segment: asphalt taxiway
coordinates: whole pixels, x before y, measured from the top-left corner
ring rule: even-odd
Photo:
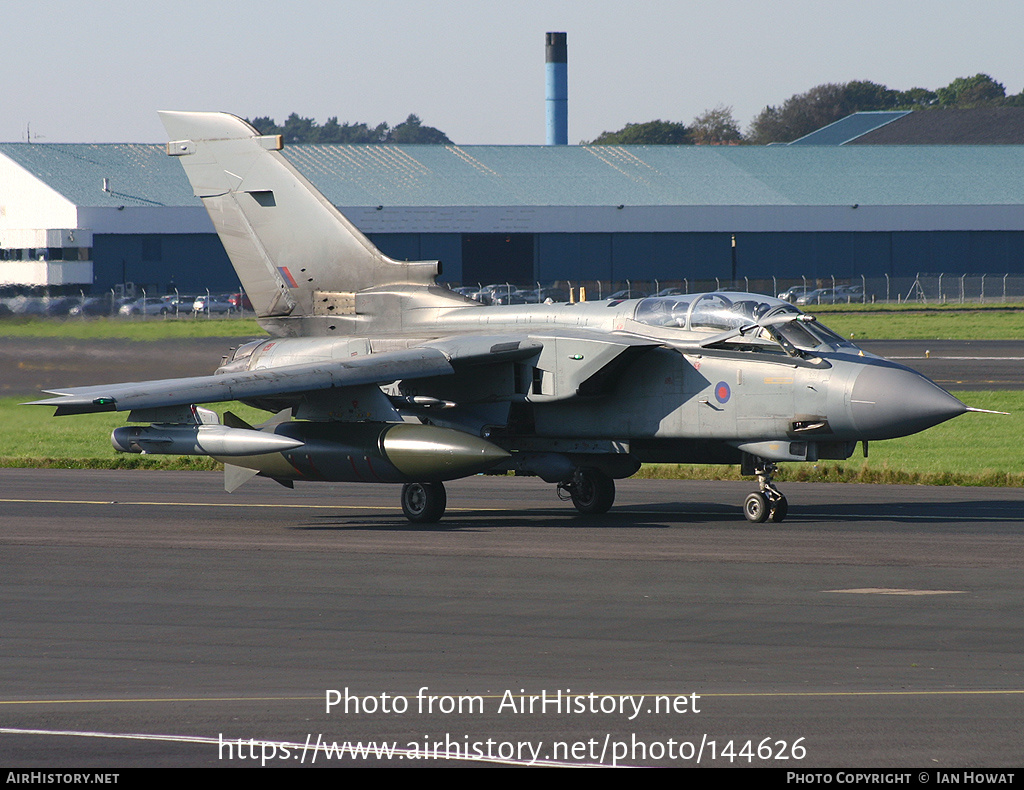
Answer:
[[[931,379],[947,390],[1024,390],[1024,341],[1016,340],[868,340],[856,342],[864,349],[914,369]]]
[[[259,479],[228,496],[211,473],[0,470],[0,531],[3,679],[0,694],[0,762],[9,767],[235,766],[364,764],[363,757],[330,757],[301,744],[359,742],[398,746],[387,765],[442,764],[434,755],[479,747],[463,764],[528,762],[531,757],[564,764],[695,765],[745,765],[796,767],[994,767],[1020,764],[1024,700],[1024,490],[785,483],[791,514],[782,525],[748,525],[739,510],[749,482],[621,481],[616,507],[604,517],[581,517],[537,479],[477,477],[449,484],[449,512],[441,524],[416,528],[402,519],[394,486],[300,485],[293,492]],[[349,710],[324,705],[330,689],[350,695]],[[541,694],[568,702],[523,710]]]

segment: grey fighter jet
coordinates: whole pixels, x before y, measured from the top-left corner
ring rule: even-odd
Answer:
[[[224,462],[229,492],[257,474],[291,487],[295,481],[354,481],[402,484],[401,508],[413,523],[440,520],[447,503],[443,481],[483,472],[537,474],[585,514],[605,513],[614,503],[614,480],[633,475],[643,462],[739,464],[760,483],[742,506],[749,521],[784,520],[788,501],[772,482],[777,462],[849,458],[858,443],[910,435],[963,413],[968,407],[924,377],[905,367],[862,351],[786,301],[759,294],[728,292],[575,303],[485,306],[435,284],[440,262],[399,262],[384,255],[281,155],[282,138],[262,135],[238,117],[217,113],[163,112],[169,155],[179,158],[197,196],[201,198],[269,338],[242,345],[212,376],[51,390],[56,397],[35,402],[56,407],[56,415],[125,410],[132,425],[114,430],[112,444],[123,452],[208,455]],[[274,414],[259,427],[199,405],[239,400]]]

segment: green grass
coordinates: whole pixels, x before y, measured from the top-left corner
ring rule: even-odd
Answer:
[[[809,310],[823,323],[844,337],[853,337],[855,342],[862,339],[915,339],[986,340],[1024,339],[1024,308],[997,310],[912,309],[854,310],[822,307]]]
[[[869,444],[869,459],[863,459],[859,451],[848,461],[782,465],[779,480],[799,480],[1011,486],[1024,486],[1024,391],[1001,391],[997,392],[965,392],[953,393],[970,406],[1012,412],[1009,416],[969,413],[915,436]],[[53,418],[49,408],[20,406],[15,398],[0,400],[0,446],[5,447],[0,466],[13,467],[213,469],[220,467],[209,458],[194,457],[125,455],[113,450],[108,437],[113,428],[125,424],[125,415],[110,413]],[[647,465],[640,471],[640,477],[718,479],[740,479],[738,467],[675,465]],[[267,413],[237,404],[217,404],[212,407],[220,413],[227,407],[249,422],[258,423],[267,418]]]
[[[121,339],[148,341],[205,337],[246,337],[267,335],[253,319],[162,318],[154,316],[145,318],[125,319],[96,318],[63,320],[32,318],[25,319],[7,318],[0,320],[0,337],[47,338],[58,338],[74,340]]]
[[[109,437],[113,429],[126,424],[126,413],[106,413],[69,416],[54,418],[50,407],[20,405],[24,398],[0,398],[0,444],[4,454],[0,456],[0,467],[119,468],[215,469],[221,466],[207,457],[151,456],[119,453],[113,449]],[[227,409],[248,421],[259,423],[268,418],[268,413],[236,403],[222,403],[209,406],[220,413]]]

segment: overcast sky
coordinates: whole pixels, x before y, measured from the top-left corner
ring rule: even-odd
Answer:
[[[159,109],[227,111],[245,117],[270,116],[281,122],[291,111],[318,120],[397,124],[413,112],[460,144],[544,144],[544,32],[566,31],[569,57],[569,141],[574,143],[633,122],[661,119],[686,122],[717,104],[731,105],[744,130],[761,109],[822,83],[869,79],[897,89],[942,87],[957,77],[987,72],[1014,94],[1024,89],[1024,60],[1021,56],[1024,4],[1018,0],[942,1],[861,0],[857,3],[801,0],[689,2],[681,0],[648,0],[642,4],[608,0],[482,0],[242,1],[0,0],[5,33],[0,141],[25,141],[27,127],[38,142],[159,142],[166,139],[155,112]]]

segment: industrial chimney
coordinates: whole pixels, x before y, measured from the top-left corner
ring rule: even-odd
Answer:
[[[547,32],[546,40],[546,145],[568,145],[567,97],[567,48],[565,32]]]

